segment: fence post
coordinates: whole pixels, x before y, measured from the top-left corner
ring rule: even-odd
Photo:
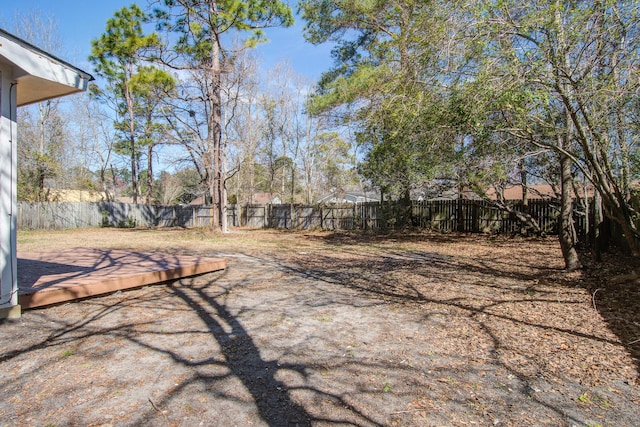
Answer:
[[[463,205],[463,201],[459,194],[458,196],[456,205],[457,227],[456,227],[458,232],[463,232],[464,230]]]
[[[265,207],[264,212],[264,220],[265,228],[270,228],[271,224],[271,205],[270,203]]]
[[[354,202],[352,210],[352,229],[357,229],[356,220],[357,222],[357,202]]]

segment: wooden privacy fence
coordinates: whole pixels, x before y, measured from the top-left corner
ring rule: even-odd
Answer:
[[[519,232],[525,226],[514,212],[520,212],[531,217],[546,234],[556,234],[559,215],[559,206],[547,200],[530,200],[526,206],[517,202],[510,205],[511,212],[497,208],[492,202],[460,199],[454,200],[412,201],[410,205],[397,202],[370,202],[366,203],[310,206],[306,205],[249,205],[241,208],[241,224],[256,227],[266,227],[296,229],[316,228],[334,230],[369,230],[399,228],[407,226],[444,231],[511,233]],[[576,214],[574,217],[579,235],[586,235],[586,222],[584,216]]]
[[[445,231],[509,233],[519,232],[523,228],[523,224],[514,212],[518,211],[531,216],[545,233],[556,234],[559,210],[556,204],[546,200],[530,200],[527,206],[517,203],[510,205],[512,212],[498,209],[488,201],[456,200],[415,201],[408,205],[396,202],[374,202],[354,204],[320,205],[264,205],[228,206],[227,211],[228,226],[235,227],[303,229],[354,230],[371,230],[397,228],[409,226]],[[18,206],[17,219],[19,229],[59,229],[89,227],[133,227],[137,226],[158,227],[203,227],[213,224],[213,208],[206,206],[156,206],[115,203],[30,203],[20,202]],[[584,216],[575,215],[578,233],[584,235],[586,231]]]
[[[19,229],[61,229],[95,227],[113,227],[130,228],[138,226],[153,227],[204,227],[213,224],[213,208],[206,206],[155,206],[151,205],[98,202],[100,203],[59,203],[55,202],[41,203],[34,203],[18,202],[17,225]],[[239,226],[239,208],[232,206],[227,209],[227,218],[230,226]]]

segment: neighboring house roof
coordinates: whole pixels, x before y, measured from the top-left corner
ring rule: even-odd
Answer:
[[[204,196],[200,196],[190,202],[189,205],[196,206],[204,205],[205,201],[205,197]]]
[[[540,199],[548,199],[555,198],[556,194],[551,186],[547,184],[540,184],[536,185],[531,185],[527,186],[529,198]],[[503,192],[505,200],[522,200],[523,196],[523,189],[522,185],[512,185],[505,188]],[[486,193],[489,198],[493,200],[497,200],[497,193],[495,188],[490,188]]]
[[[536,184],[534,185],[528,185],[527,189],[530,199],[553,199],[559,196],[549,184]],[[510,185],[504,189],[504,200],[522,200],[522,185]],[[487,196],[491,199],[496,200],[496,191],[494,187],[487,191]],[[594,193],[593,185],[588,184],[586,189],[587,197],[593,197]],[[578,186],[579,197],[585,197],[584,191],[585,191],[583,186]],[[573,189],[571,189],[572,196],[575,197],[573,193]]]
[[[357,191],[346,191],[342,192],[335,192],[324,195],[318,199],[317,203],[356,203],[375,202],[379,202],[380,198],[378,194],[373,192]]]
[[[552,186],[548,184],[527,185],[528,193],[528,197],[531,199],[552,199],[558,197]],[[523,194],[523,189],[522,185],[514,185],[504,188],[504,200],[522,200]],[[496,192],[494,187],[486,192],[488,197],[494,200],[496,199]],[[593,197],[594,193],[593,185],[587,185],[587,197]],[[578,197],[584,197],[583,188],[579,186],[578,191],[582,192]]]
[[[133,198],[129,196],[122,196],[118,197],[115,197],[114,202],[118,203],[129,204],[133,204]]]
[[[91,75],[0,28],[0,63],[11,66],[14,71],[13,79],[19,86],[17,93],[17,106],[21,106],[84,91],[88,88],[88,83],[94,79]]]
[[[243,200],[240,204],[256,204],[260,205],[273,204],[282,204],[282,201],[279,196],[266,192],[258,192],[260,193],[255,193],[248,199]]]

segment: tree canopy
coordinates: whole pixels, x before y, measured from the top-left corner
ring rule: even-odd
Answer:
[[[489,185],[503,185],[507,181],[525,183],[526,170],[534,170],[553,153],[557,162],[550,179],[560,184],[563,225],[561,236],[568,268],[575,268],[575,239],[570,209],[577,181],[588,181],[602,199],[605,212],[623,228],[630,251],[640,256],[637,245],[637,215],[630,202],[634,160],[637,156],[638,130],[635,113],[638,102],[639,5],[632,1],[568,1],[550,0],[524,3],[513,1],[451,1],[301,0],[300,7],[306,24],[306,38],[313,43],[335,42],[334,67],[322,76],[318,93],[309,105],[313,113],[333,112],[358,127],[358,138],[366,148],[361,171],[380,187],[397,194],[425,187],[425,183],[448,180],[459,187],[475,188],[481,196]]]
[[[247,1],[233,0],[165,0],[157,2],[154,14],[158,27],[176,34],[177,38],[173,46],[167,51],[160,54],[157,59],[169,67],[186,70],[198,70],[202,72],[200,79],[204,84],[201,88],[205,114],[206,132],[203,132],[205,151],[208,158],[203,162],[204,170],[203,176],[209,181],[210,196],[216,211],[214,225],[226,229],[225,151],[222,142],[222,75],[230,52],[224,46],[223,35],[233,32],[248,34],[244,42],[250,46],[265,40],[263,29],[272,26],[289,26],[293,24],[293,13],[286,2],[279,0],[251,0]]]
[[[138,167],[140,144],[138,138],[138,122],[136,113],[139,108],[139,98],[136,89],[140,89],[141,85],[134,82],[149,78],[139,75],[146,73],[153,75],[155,71],[147,67],[141,67],[146,53],[152,49],[160,47],[161,42],[158,33],[144,34],[142,25],[147,15],[135,4],[127,8],[123,8],[115,12],[114,17],[107,21],[105,33],[92,42],[92,54],[89,58],[94,65],[96,74],[106,80],[106,89],[102,89],[96,85],[91,88],[94,96],[109,100],[118,116],[115,128],[123,135],[119,149],[130,156],[130,165],[133,200],[135,204],[139,195],[138,174]]]

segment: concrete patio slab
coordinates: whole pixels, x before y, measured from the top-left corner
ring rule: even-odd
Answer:
[[[18,271],[19,303],[23,309],[39,307],[142,286],[225,269],[227,260],[215,258],[117,250],[79,248],[52,252],[30,253],[18,253]]]

